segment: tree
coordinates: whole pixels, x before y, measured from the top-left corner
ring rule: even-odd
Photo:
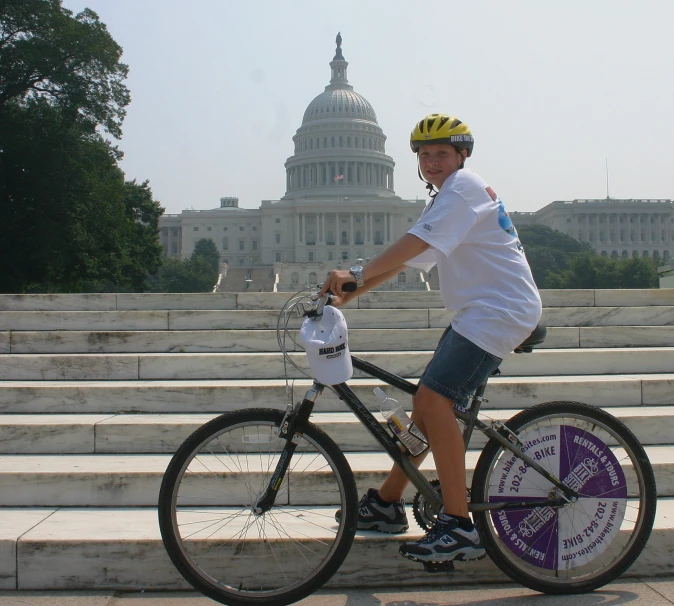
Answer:
[[[125,115],[125,108],[130,101],[130,94],[124,83],[128,73],[128,66],[120,62],[122,51],[93,11],[87,9],[76,15],[61,6],[61,0],[0,0],[0,107],[12,102],[24,105],[32,100],[43,99],[61,109],[74,120],[81,119],[93,125],[100,125],[118,139],[121,135],[121,125]]]
[[[543,225],[531,225],[518,228],[518,234],[524,248],[535,281],[539,288],[550,288],[547,282],[550,274],[556,274],[568,268],[570,261],[576,253],[591,250],[588,244],[582,243],[567,235]]]
[[[209,263],[216,275],[216,277],[219,270],[220,255],[215,244],[212,239],[201,238],[196,244],[191,257],[200,256],[206,259]]]
[[[586,251],[575,256],[568,269],[556,274],[549,274],[548,279],[549,288],[584,289],[644,288],[658,288],[657,266],[651,259],[615,259],[598,255],[592,251]]]
[[[158,272],[151,280],[150,289],[155,292],[211,292],[217,280],[217,276],[207,258],[199,255],[192,255],[189,259],[165,258]]]
[[[100,129],[119,137],[129,92],[122,83],[128,68],[118,61],[122,52],[93,12],[86,10],[75,17],[61,6],[60,0],[0,0],[0,233],[0,292],[55,292],[93,290],[143,290],[146,277],[160,266],[161,250],[158,240],[158,219],[163,210],[153,198],[148,183],[126,182],[118,164],[122,152],[101,136]]]

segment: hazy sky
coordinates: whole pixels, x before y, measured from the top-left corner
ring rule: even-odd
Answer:
[[[674,46],[672,42],[673,0],[567,0],[555,3],[538,0],[409,1],[405,0],[340,0],[335,2],[259,0],[244,3],[227,0],[64,0],[64,6],[76,12],[87,6],[95,11],[124,50],[123,60],[131,67],[128,82],[132,97],[120,142],[127,178],[149,179],[155,196],[169,212],[217,207],[221,196],[238,196],[242,207],[257,208],[261,199],[277,199],[285,194],[285,161],[293,152],[292,137],[300,125],[306,105],[328,85],[337,31],[341,31],[350,84],[372,104],[387,138],[386,151],[395,161],[395,192],[406,199],[425,195],[408,142],[412,125],[429,112],[454,113],[471,126],[477,142],[469,166],[481,174],[499,194],[509,210],[534,211],[554,200],[606,197],[605,157],[608,161],[612,198],[674,198],[673,138],[674,134]]]

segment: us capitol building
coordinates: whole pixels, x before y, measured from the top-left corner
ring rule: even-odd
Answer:
[[[219,207],[208,210],[188,210],[160,217],[160,236],[165,255],[184,258],[190,256],[197,241],[206,237],[214,241],[220,253],[224,278],[221,290],[264,290],[293,291],[305,285],[320,283],[329,270],[369,261],[405,233],[417,220],[427,203],[423,200],[404,200],[394,194],[394,161],[385,151],[386,136],[378,124],[374,109],[364,97],[354,91],[347,78],[348,63],[342,54],[341,37],[338,33],[336,53],[329,65],[331,78],[324,91],[312,100],[294,137],[294,153],[286,162],[286,193],[280,200],[263,200],[258,210],[239,208],[237,197],[221,197]],[[671,200],[611,200],[554,202],[534,213],[510,213],[516,226],[535,223],[544,224],[591,244],[598,252],[611,256],[646,256],[668,260],[672,243],[673,204]],[[418,270],[410,268],[380,289],[429,289],[428,276]]]

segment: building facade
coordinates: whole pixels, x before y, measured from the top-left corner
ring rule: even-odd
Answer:
[[[671,258],[674,247],[672,238],[674,227],[674,201],[664,199],[624,200],[607,198],[607,199],[581,199],[570,201],[555,201],[535,212],[515,212],[509,213],[516,226],[541,224],[566,234],[581,242],[589,243],[594,250],[601,255],[617,258],[647,257],[657,261],[665,261]]]
[[[184,210],[181,214],[164,215],[160,220],[160,235],[165,254],[169,256],[188,257],[199,239],[210,238],[215,242],[227,271],[274,266],[277,290],[291,289],[316,275],[320,281],[330,269],[372,259],[408,230],[417,220],[425,206],[425,200],[404,200],[394,194],[394,161],[385,151],[386,136],[377,122],[376,114],[370,103],[349,84],[347,76],[348,63],[342,53],[341,38],[338,34],[335,56],[330,63],[330,80],[324,91],[314,98],[304,112],[302,123],[293,138],[294,154],[285,162],[286,192],[279,200],[263,200],[258,209],[240,209],[238,198],[221,198],[219,207],[207,210]],[[394,282],[408,288],[415,284],[422,286],[422,277],[410,270]],[[309,263],[316,271],[302,270]]]
[[[416,222],[425,206],[425,200],[406,200],[396,196],[394,189],[394,161],[386,152],[386,138],[371,104],[350,85],[347,76],[348,63],[344,58],[338,33],[335,55],[330,63],[330,81],[323,91],[309,103],[294,137],[294,154],[285,161],[286,193],[278,200],[262,200],[258,209],[240,208],[237,197],[222,197],[218,207],[205,210],[190,209],[160,217],[160,236],[165,256],[190,257],[197,240],[209,237],[217,245],[230,289],[296,290],[298,286],[321,281],[328,271],[372,259],[400,237]],[[535,212],[510,212],[516,226],[543,224],[588,244],[600,254],[617,258],[646,257],[665,261],[671,258],[674,203],[670,200],[631,200],[596,199],[553,202]],[[380,288],[427,289],[425,273],[410,269]]]

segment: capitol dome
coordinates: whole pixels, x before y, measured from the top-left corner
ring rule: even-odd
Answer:
[[[349,197],[394,197],[393,180],[394,160],[385,153],[386,137],[377,122],[376,114],[371,104],[361,95],[354,91],[347,78],[348,62],[344,59],[341,46],[342,38],[338,33],[336,53],[330,64],[331,78],[324,91],[314,98],[304,112],[302,124],[294,136],[294,154],[286,162],[287,189],[284,198]]]
[[[309,105],[304,113],[303,124],[313,121],[330,118],[357,119],[377,122],[376,115],[370,103],[363,97],[354,91],[344,88],[332,88],[328,86],[325,91],[316,97]]]

